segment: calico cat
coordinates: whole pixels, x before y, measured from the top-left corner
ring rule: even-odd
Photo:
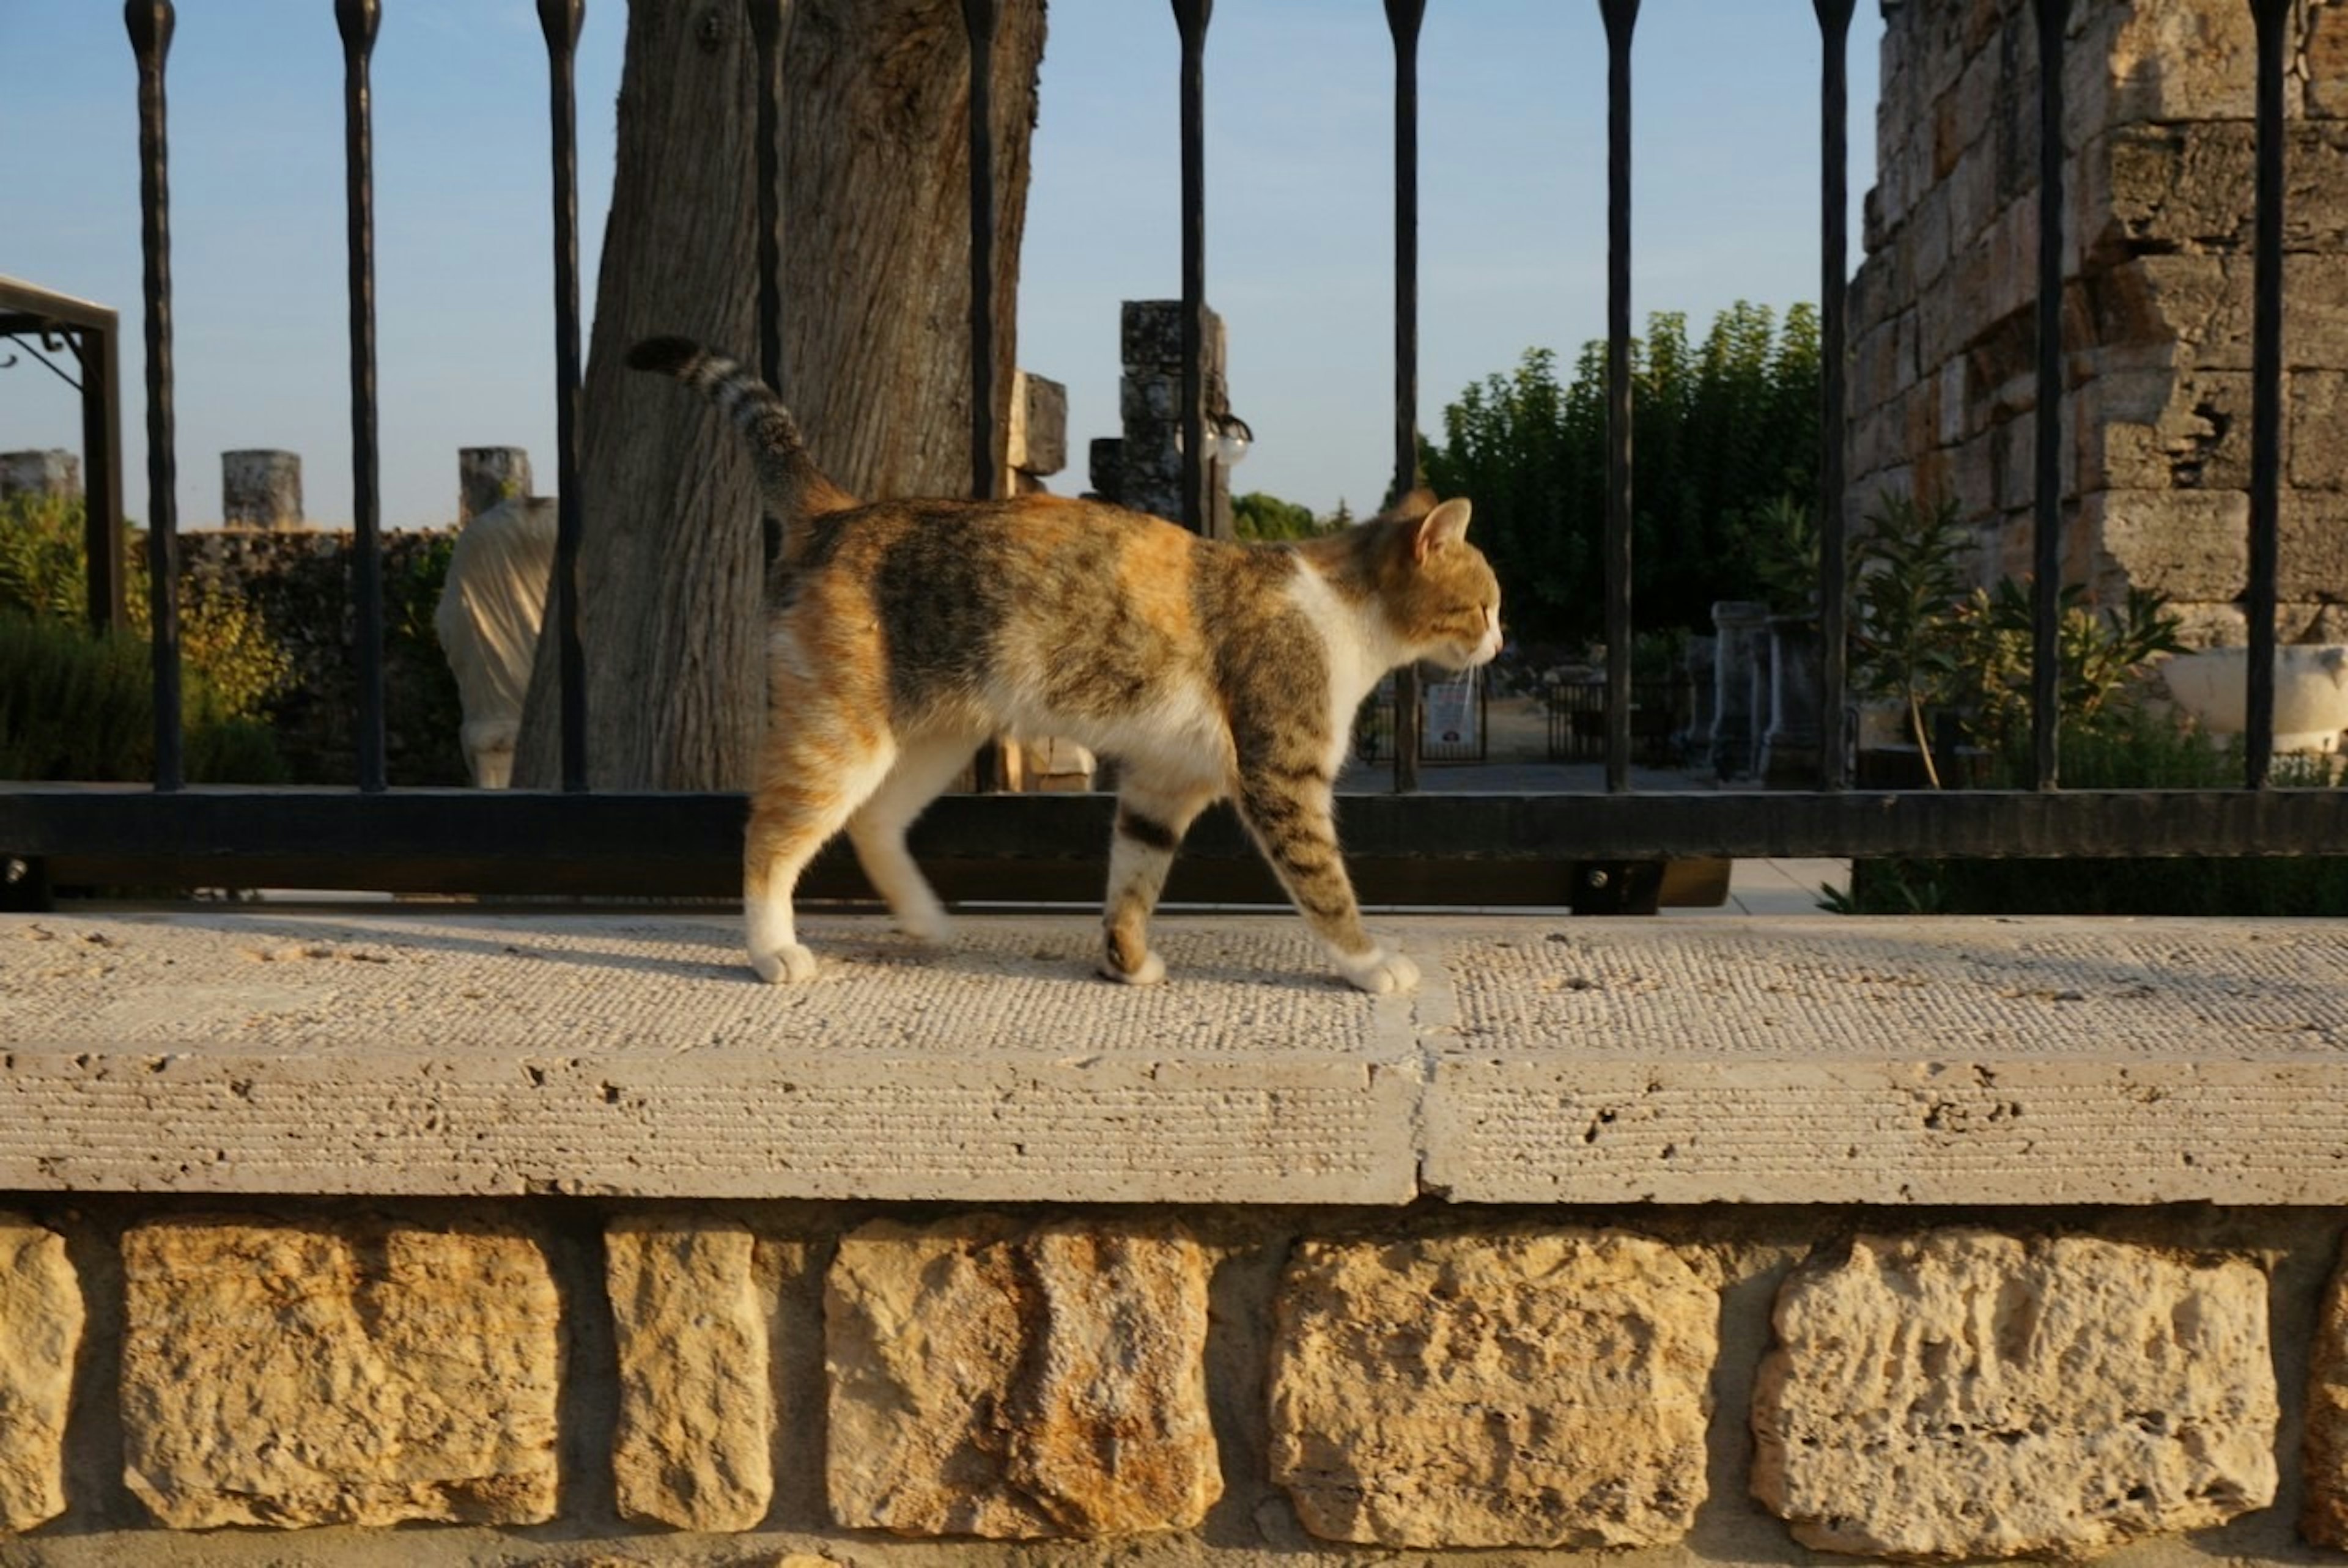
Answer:
[[[680,338],[639,343],[628,364],[675,377],[710,396],[747,437],[767,505],[786,527],[767,641],[769,712],[745,845],[745,899],[749,959],[772,982],[807,980],[817,963],[794,929],[793,888],[815,852],[844,826],[867,876],[908,933],[938,941],[949,918],[906,850],[908,825],[996,733],[1066,736],[1117,762],[1120,784],[1110,856],[1102,974],[1135,985],[1160,981],[1166,969],[1147,941],[1147,926],[1183,832],[1209,803],[1230,796],[1280,880],[1348,982],[1368,992],[1408,991],[1419,979],[1413,961],[1367,935],[1334,835],[1333,790],[1356,708],[1383,673],[1417,659],[1460,670],[1491,660],[1501,647],[1498,580],[1466,537],[1469,502],[1416,496],[1391,513],[1340,534],[1294,544],[1241,545],[1203,539],[1168,522],[1099,503],[1036,495],[999,501],[920,499],[860,504],[821,475],[778,395],[739,364]]]

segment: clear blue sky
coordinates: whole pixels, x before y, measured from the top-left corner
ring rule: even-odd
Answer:
[[[1323,510],[1374,503],[1391,467],[1392,49],[1378,0],[1220,0],[1207,46],[1209,289],[1230,327],[1232,400],[1259,439],[1233,482]],[[525,445],[545,491],[554,484],[545,55],[531,0],[386,0],[375,63],[383,503],[387,526],[445,522],[453,511],[457,446]],[[180,521],[199,527],[218,518],[220,450],[275,446],[302,453],[308,513],[320,523],[349,519],[340,44],[327,0],[189,0],[170,56]],[[1421,48],[1421,420],[1429,430],[1461,388],[1543,344],[1567,354],[1604,329],[1605,54],[1596,0],[1430,0]],[[1778,306],[1818,296],[1817,27],[1807,0],[1646,0],[1636,33],[1634,313],[1681,309],[1697,329],[1739,297]],[[1166,0],[1057,0],[1052,5],[1024,265],[1019,363],[1069,385],[1072,467],[1052,487],[1081,489],[1086,443],[1116,431],[1118,301],[1179,292],[1176,33]],[[128,509],[146,517],[134,67],[113,0],[0,0],[0,138],[9,179],[0,218],[0,272],[124,312]],[[624,10],[618,0],[591,0],[581,56],[582,265],[590,302],[608,189]],[[72,393],[23,355],[0,375],[0,449],[79,445]],[[1859,198],[1872,179],[1879,16],[1862,3],[1850,46],[1853,265]]]

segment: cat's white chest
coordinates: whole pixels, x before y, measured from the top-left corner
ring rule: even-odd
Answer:
[[[1369,608],[1350,603],[1335,593],[1317,573],[1308,569],[1300,570],[1292,588],[1292,598],[1319,637],[1327,668],[1331,708],[1329,730],[1335,756],[1342,758],[1355,713],[1364,699],[1389,668],[1385,637]]]

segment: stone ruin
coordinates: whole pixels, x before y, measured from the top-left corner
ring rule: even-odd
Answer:
[[[1121,313],[1120,437],[1094,439],[1089,452],[1092,493],[1137,511],[1179,521],[1182,518],[1181,456],[1177,438],[1181,422],[1182,356],[1181,301],[1124,301]],[[1229,413],[1230,405],[1226,378],[1227,338],[1221,317],[1209,311],[1205,402],[1210,416]],[[1233,538],[1228,465],[1212,461],[1207,465],[1206,535],[1218,538]]]
[[[2245,642],[2250,447],[2254,29],[2243,0],[2077,0],[2066,48],[2065,575],[2108,606],[2132,585],[2162,590],[2184,617],[2189,641]],[[2033,501],[2038,131],[2035,19],[2029,0],[1884,0],[1878,183],[1866,202],[1865,261],[1853,284],[1848,506],[1855,526],[1885,490],[1953,498],[1979,528],[1982,576],[2028,575]],[[2307,0],[2293,12],[2287,91],[2286,367],[2279,633],[2283,641],[2348,639],[2348,3]]]

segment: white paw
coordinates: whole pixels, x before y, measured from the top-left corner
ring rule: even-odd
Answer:
[[[813,979],[818,969],[814,954],[803,945],[789,942],[767,952],[753,950],[750,955],[753,967],[762,979],[771,984],[788,984],[803,982]]]
[[[1146,953],[1141,963],[1131,971],[1122,970],[1105,958],[1099,967],[1100,973],[1107,979],[1129,985],[1143,986],[1160,984],[1166,977],[1166,968],[1160,957],[1153,950]]]
[[[1358,989],[1375,994],[1394,994],[1409,992],[1416,988],[1420,979],[1419,969],[1406,955],[1379,948],[1356,962],[1341,960],[1341,968],[1346,980]]]
[[[900,930],[918,941],[933,946],[943,946],[952,942],[955,934],[954,921],[941,908],[934,907],[925,910],[909,910],[899,915],[896,922]]]

